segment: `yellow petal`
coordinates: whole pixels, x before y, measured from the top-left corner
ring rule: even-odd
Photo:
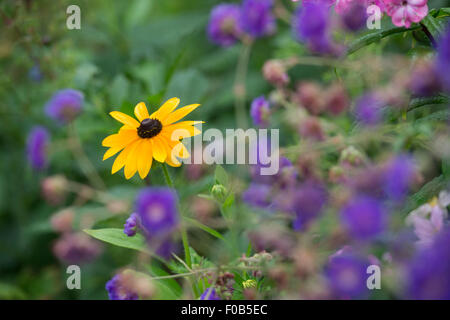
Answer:
[[[144,179],[148,174],[151,168],[153,155],[152,154],[152,144],[149,140],[145,139],[142,143],[141,148],[141,153],[139,156],[137,165],[138,167],[138,171],[141,178],[142,179]]]
[[[136,141],[126,147],[117,157],[112,167],[112,174],[113,174],[120,170],[125,164],[127,160],[129,154],[133,149],[137,143],[139,141]]]
[[[192,104],[194,105],[189,105],[181,108],[171,113],[162,121],[163,125],[168,125],[173,123],[181,119],[191,112],[195,110],[196,108],[200,106],[200,104]]]
[[[180,101],[180,99],[175,97],[168,100],[156,111],[149,117],[151,118],[155,118],[161,121],[167,117],[178,105]]]
[[[191,137],[200,134],[201,132],[200,130],[193,126],[189,126],[183,125],[182,126],[180,122],[180,125],[177,124],[171,125],[164,127],[160,134],[164,135],[167,138],[171,141],[176,141],[185,138]]]
[[[145,119],[149,118],[149,114],[146,106],[144,102],[139,102],[135,107],[134,111],[135,115],[140,122],[141,122]]]
[[[113,118],[122,123],[131,127],[136,128],[140,126],[140,123],[135,119],[121,112],[115,111],[111,112],[110,113],[110,114]]]
[[[152,148],[153,158],[158,161],[160,162],[164,162],[167,156],[165,145],[162,141],[158,136],[155,136],[155,137],[151,139],[152,144],[153,144]]]
[[[113,156],[117,153],[123,149],[124,148],[120,146],[118,147],[112,147],[106,151],[103,157],[103,161]]]
[[[114,134],[107,137],[102,141],[102,146],[111,147],[117,147],[121,146],[122,148],[134,141],[138,139],[137,131],[135,129],[133,130],[123,130],[118,133],[119,134]]]
[[[181,162],[177,159],[175,155],[172,151],[173,149],[170,148],[168,144],[165,144],[166,152],[167,152],[166,163],[171,166],[173,167],[177,167],[181,166]]]
[[[134,142],[133,148],[128,155],[126,162],[124,171],[125,177],[126,179],[130,179],[136,173],[137,169],[137,161],[140,154],[141,149],[141,145],[143,141],[144,140],[138,140],[135,144]]]

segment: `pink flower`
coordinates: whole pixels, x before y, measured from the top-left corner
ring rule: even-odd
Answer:
[[[386,9],[387,15],[391,16],[393,24],[399,27],[402,26],[409,28],[412,22],[419,23],[428,13],[427,0],[385,0]]]
[[[429,220],[425,218],[418,216],[413,218],[414,231],[419,239],[417,243],[420,246],[427,246],[432,243],[435,235],[442,229],[444,222],[444,211],[440,207],[436,205],[437,206],[433,206]]]
[[[340,14],[344,13],[346,10],[350,8],[354,0],[336,0],[335,9],[336,12]]]

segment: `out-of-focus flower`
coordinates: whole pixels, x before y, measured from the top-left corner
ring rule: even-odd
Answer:
[[[417,299],[436,300],[440,299],[445,300],[450,300],[450,252],[449,248],[450,244],[450,228],[446,227],[434,240],[431,245],[420,250],[409,265],[408,270],[408,278],[407,294],[410,299]]]
[[[276,26],[275,19],[272,12],[273,0],[244,0],[242,5],[241,24],[244,31],[254,38],[256,38],[272,34],[275,30]]]
[[[252,206],[260,208],[268,208],[271,204],[270,198],[271,194],[271,186],[264,184],[251,184],[247,190],[242,194],[243,201]]]
[[[252,101],[250,113],[254,123],[256,126],[265,127],[268,125],[270,112],[270,104],[268,100],[266,100],[264,96],[261,96],[256,98]]]
[[[170,188],[146,188],[138,194],[135,205],[136,207],[136,212],[139,216],[140,223],[144,231],[149,238],[163,236],[171,233],[178,225],[179,221],[179,216],[176,204],[176,195]]]
[[[448,93],[450,90],[450,72],[447,71],[450,70],[450,23],[447,27],[445,32],[438,41],[438,45],[437,52],[438,50],[436,61],[436,69],[441,79],[442,84]]]
[[[413,160],[409,155],[402,154],[393,158],[388,164],[385,173],[385,186],[384,188],[387,196],[392,199],[396,201],[400,201],[404,199],[407,194],[416,174],[415,166]]]
[[[57,240],[53,247],[53,251],[55,255],[61,262],[69,264],[81,264],[89,262],[96,258],[101,252],[102,248],[98,241],[94,240],[90,237],[83,233],[64,233],[61,238]]]
[[[80,91],[72,89],[63,89],[56,92],[51,98],[47,104],[45,108],[47,115],[52,118],[56,121],[61,124],[65,124],[69,123],[75,119],[82,111],[83,106],[84,102],[84,95]]]
[[[48,132],[45,128],[40,126],[35,126],[31,131],[28,136],[27,141],[27,154],[28,160],[31,166],[36,170],[43,170],[47,165],[47,150],[50,138],[50,136]]]
[[[340,14],[342,14],[348,11],[351,7],[354,1],[355,0],[335,0],[335,11]]]
[[[129,179],[138,172],[142,180],[148,175],[152,165],[152,158],[159,162],[175,167],[182,166],[177,158],[189,158],[189,153],[181,141],[181,139],[194,136],[202,132],[193,125],[203,123],[203,121],[178,121],[197,108],[199,104],[189,105],[175,110],[180,101],[178,98],[172,98],[167,101],[157,110],[150,115],[144,102],[138,103],[134,110],[136,117],[139,121],[123,113],[117,111],[109,112],[112,117],[123,124],[118,133],[108,136],[102,141],[102,145],[109,148],[104,155],[103,160],[105,160],[120,152],[113,164],[112,169],[112,175],[124,167],[125,179]]]
[[[66,193],[68,183],[66,178],[62,175],[53,175],[55,176],[50,176],[44,179],[41,184],[41,191],[44,197],[49,204],[56,205],[61,203],[64,201]]]
[[[350,146],[341,151],[340,158],[339,160],[342,165],[352,167],[358,167],[364,164],[365,160],[364,154],[353,146]]]
[[[297,87],[293,100],[300,104],[303,107],[309,111],[313,115],[317,115],[323,111],[324,107],[324,102],[323,98],[322,89],[318,84],[311,82],[301,82]]]
[[[386,213],[381,203],[375,199],[367,196],[357,196],[349,202],[341,211],[341,219],[342,223],[352,238],[359,240],[370,240],[377,236],[382,232],[383,232],[386,226]]]
[[[124,233],[128,236],[130,237],[135,235],[137,233],[139,224],[139,215],[136,213],[132,213],[126,221],[124,225]]]
[[[328,6],[321,2],[308,2],[304,3],[303,7],[299,7],[294,16],[293,24],[294,32],[298,40],[302,42],[305,42],[312,51],[322,54],[337,54],[335,46],[332,42],[329,32],[329,22],[330,20]]]
[[[318,117],[309,116],[300,121],[299,126],[299,133],[301,137],[308,138],[312,140],[319,141],[323,140],[325,137],[325,135],[322,129],[322,127]]]
[[[191,210],[197,219],[202,222],[207,222],[212,216],[216,209],[216,204],[212,200],[199,197],[195,196],[191,202],[190,200],[190,206]]]
[[[381,12],[382,13],[386,11],[385,0],[365,0],[365,4],[367,8],[368,7],[372,5],[375,5],[379,7]]]
[[[221,299],[218,295],[213,287],[209,287],[211,288],[207,288],[202,294],[201,293],[200,300],[221,300]]]
[[[299,231],[305,231],[312,221],[320,215],[327,201],[328,196],[325,188],[321,184],[314,182],[305,182],[300,187],[295,190],[294,197],[292,204],[292,211],[295,215],[295,219],[293,225],[294,230]]]
[[[367,93],[356,100],[355,112],[357,120],[363,124],[370,126],[377,125],[382,119],[382,111],[383,103],[375,94],[371,93]]]
[[[411,23],[417,23],[421,21],[428,13],[428,8],[427,4],[428,0],[385,0],[386,11],[388,15],[392,18],[392,22],[394,25],[399,27],[404,26],[408,29],[411,25]]]
[[[280,157],[278,160],[279,170],[276,174],[270,175],[261,175],[261,168],[269,166],[268,165],[264,165],[258,162],[256,165],[251,166],[251,172],[252,182],[258,184],[262,184],[275,185],[280,188],[283,189],[294,184],[297,178],[297,172],[295,168],[292,164],[290,160],[284,157]]]
[[[232,4],[220,4],[213,8],[210,17],[209,24],[207,29],[209,37],[212,42],[225,47],[232,45],[239,39],[242,34],[242,30],[240,25],[241,13],[241,9],[238,5]]]
[[[448,218],[447,206],[450,205],[450,193],[446,191],[440,191],[439,198],[435,197],[427,203],[410,212],[406,220],[406,225],[413,225],[415,233],[420,240],[416,243],[421,247],[429,245],[437,234],[441,231],[444,225],[444,221]]]
[[[52,215],[50,222],[53,229],[54,230],[58,232],[67,232],[72,231],[72,225],[74,218],[75,214],[73,210],[69,209],[64,209]]]
[[[284,257],[292,255],[292,250],[295,244],[294,239],[287,233],[285,229],[280,226],[276,224],[267,223],[261,226],[256,230],[250,231],[248,235],[249,238],[255,251],[262,251],[267,250],[274,254],[279,254]]]
[[[366,285],[367,275],[366,271],[369,263],[360,257],[350,254],[343,253],[332,258],[326,267],[325,272],[329,285],[334,295],[342,299],[363,298],[369,293]]]
[[[341,84],[335,83],[326,90],[325,95],[325,107],[327,111],[334,115],[340,114],[346,110],[349,107],[350,103],[349,97],[346,88]]]
[[[275,59],[266,61],[263,67],[263,75],[266,80],[270,83],[275,86],[280,87],[284,86],[289,83],[289,77],[286,71],[286,65],[280,60],[276,60]]]
[[[107,282],[105,287],[107,291],[110,300],[138,300],[139,298],[138,294],[134,290],[128,286],[129,282],[126,279],[127,276],[123,273],[120,273],[115,275],[112,279]]]
[[[414,68],[412,72],[410,80],[408,85],[413,94],[417,96],[430,96],[440,91],[441,87],[441,83],[438,74],[434,65],[430,62],[419,62]]]
[[[352,3],[350,7],[342,13],[341,19],[344,26],[347,30],[354,32],[358,31],[363,28],[366,24],[367,16],[366,10],[366,6],[361,3]]]

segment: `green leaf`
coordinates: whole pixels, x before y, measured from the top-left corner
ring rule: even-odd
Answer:
[[[440,175],[424,185],[419,191],[410,197],[405,207],[402,211],[403,214],[407,214],[414,209],[430,200],[434,196],[436,195],[447,186],[448,180],[443,176],[445,175]]]
[[[410,28],[399,27],[395,27],[390,29],[385,30],[381,30],[374,32],[370,33],[359,38],[352,42],[348,48],[347,55],[349,55],[366,46],[379,41],[384,38],[396,34],[406,32],[411,32],[417,30],[422,27],[418,25]]]
[[[439,38],[440,34],[443,33],[444,29],[445,29],[444,25],[441,20],[439,20],[431,15],[429,14],[423,19],[422,19],[420,23],[424,26],[431,36],[433,37],[432,42]]]
[[[132,237],[128,237],[123,231],[123,229],[115,228],[106,228],[104,229],[98,229],[94,230],[92,229],[88,229],[82,230],[87,234],[97,239],[117,246],[131,249],[147,253],[150,253],[147,247],[145,239],[142,235],[138,234]]]
[[[445,179],[448,180],[450,179],[450,159],[447,158],[442,160],[442,172]]]
[[[407,110],[411,110],[425,105],[442,104],[448,103],[449,101],[448,97],[439,95],[438,96],[426,97],[417,98],[411,99],[410,103]]]
[[[215,174],[215,179],[216,183],[222,184],[223,186],[227,186],[228,184],[228,175],[224,168],[220,165],[216,165]]]
[[[220,233],[213,229],[197,221],[197,220],[186,217],[183,217],[184,220],[208,233],[217,238],[223,240],[225,240],[223,236]]]

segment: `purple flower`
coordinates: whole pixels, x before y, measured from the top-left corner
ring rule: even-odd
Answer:
[[[435,239],[430,247],[426,247],[418,252],[410,264],[408,270],[408,279],[407,294],[410,299],[440,300],[450,300],[450,228],[446,227]]]
[[[123,274],[119,274],[115,275],[112,279],[107,282],[105,287],[107,291],[110,300],[139,300],[138,294],[129,289],[124,280]]]
[[[388,165],[384,174],[385,176],[385,185],[384,189],[388,197],[396,201],[400,201],[404,199],[408,192],[415,175],[415,168],[413,160],[407,155],[403,154],[397,156],[392,159]]]
[[[102,249],[101,245],[99,243],[83,233],[65,233],[61,238],[57,240],[53,247],[53,251],[55,255],[61,262],[69,264],[81,264],[89,262],[96,258],[100,253]]]
[[[447,92],[450,92],[450,72],[447,71],[450,70],[450,23],[446,29],[445,33],[440,39],[438,43],[438,51],[436,61],[436,69],[440,76],[442,84]]]
[[[269,185],[263,184],[251,184],[247,190],[242,194],[242,198],[244,202],[255,207],[262,208],[266,208],[270,206],[271,202],[270,203],[271,188]]]
[[[323,54],[330,54],[334,52],[332,41],[331,43],[329,32],[329,20],[330,20],[328,7],[325,3],[319,2],[305,2],[303,7],[299,7],[294,16],[293,25],[294,33],[299,41],[306,43],[311,50]]]
[[[381,121],[382,117],[382,105],[383,107],[382,101],[373,94],[369,93],[362,96],[356,101],[356,105],[355,110],[357,120],[365,125],[372,126],[377,124]]]
[[[242,33],[240,24],[241,10],[239,6],[234,4],[220,4],[213,8],[211,12],[209,23],[207,30],[209,37],[212,42],[222,46],[229,46],[233,44],[238,40]]]
[[[264,96],[259,96],[261,97],[256,98],[252,101],[250,113],[254,123],[257,126],[265,127],[269,124],[268,123],[270,112],[270,106],[269,101],[266,100]]]
[[[61,124],[66,124],[70,122],[75,119],[78,114],[82,111],[84,100],[83,94],[79,91],[72,89],[64,89],[56,92],[47,104],[45,108],[47,115],[55,120]]]
[[[368,266],[368,262],[352,254],[343,253],[332,258],[331,258],[325,270],[325,274],[330,287],[335,295],[343,299],[349,299],[362,298],[369,292],[366,285],[367,275],[366,271]]]
[[[128,219],[127,219],[125,224],[124,225],[124,232],[126,235],[130,237],[135,235],[137,232],[138,227],[139,223],[139,217],[137,213],[132,213]]]
[[[272,13],[273,1],[271,0],[244,0],[242,6],[241,24],[244,31],[248,33],[252,37],[256,38],[271,34],[275,31],[275,19]]]
[[[164,236],[172,232],[176,227],[178,225],[179,219],[178,211],[176,205],[176,195],[170,188],[146,188],[140,192],[136,200],[136,211],[139,216],[142,227],[148,236],[149,237],[160,236]]]
[[[325,188],[321,185],[317,183],[313,182],[307,182],[303,184],[294,192],[291,210],[296,216],[293,225],[294,230],[298,231],[302,231],[306,229],[309,225],[313,219],[317,218],[321,213],[323,208],[326,203],[327,199],[327,194]]]
[[[216,291],[214,288],[210,287],[205,290],[200,297],[200,300],[221,300],[221,299],[216,292]]]
[[[47,165],[47,150],[49,142],[50,136],[48,132],[45,128],[40,126],[35,126],[31,131],[28,136],[27,143],[27,154],[28,160],[32,167],[37,170],[43,170]]]
[[[357,3],[351,5],[348,9],[343,12],[341,18],[342,18],[342,22],[344,26],[347,30],[355,32],[363,28],[366,24],[367,17],[366,8],[363,4]]]
[[[384,209],[380,203],[373,198],[366,196],[357,196],[348,203],[341,211],[341,219],[342,223],[353,238],[359,240],[369,240],[379,235],[385,229],[386,223],[386,214]]]

